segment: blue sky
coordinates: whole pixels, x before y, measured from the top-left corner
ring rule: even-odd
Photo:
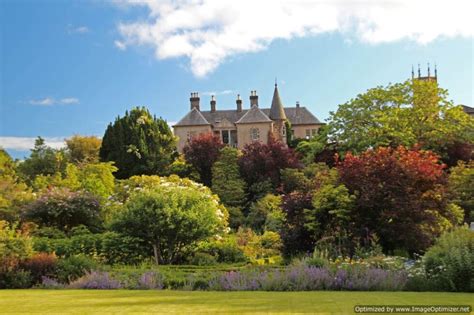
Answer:
[[[330,8],[289,6],[293,13],[287,16],[288,7],[282,6],[263,12],[273,1],[257,5],[255,16],[244,16],[252,2],[240,4],[227,1],[177,4],[161,1],[131,5],[123,1],[1,1],[0,144],[15,158],[26,156],[35,136],[44,136],[52,145],[59,146],[64,138],[76,134],[102,136],[108,123],[135,105],[145,105],[155,114],[175,123],[189,110],[189,93],[195,91],[201,93],[201,108],[208,109],[211,92],[217,93],[217,108],[234,108],[236,95],[240,93],[247,108],[250,90],[257,90],[261,106],[267,107],[271,100],[274,78],[278,78],[280,93],[285,105],[292,106],[297,100],[323,120],[342,103],[374,86],[403,81],[410,77],[412,64],[422,63],[422,73],[426,73],[426,62],[437,63],[440,86],[448,89],[454,102],[473,106],[473,47],[472,26],[464,20],[468,17],[467,2],[459,0],[461,7],[441,1],[429,9],[396,21],[393,16],[411,14],[416,8],[401,0],[400,8],[380,6],[375,8],[377,15],[365,12],[371,1],[358,8],[349,0],[337,2],[345,5]],[[365,29],[366,21],[371,21],[369,29]],[[457,17],[443,19],[444,14]],[[353,16],[344,21],[347,12]]]

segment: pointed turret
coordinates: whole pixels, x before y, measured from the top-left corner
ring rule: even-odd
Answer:
[[[284,108],[279,95],[277,84],[275,82],[275,86],[271,107],[269,117],[273,120],[286,120],[287,118],[285,113]]]

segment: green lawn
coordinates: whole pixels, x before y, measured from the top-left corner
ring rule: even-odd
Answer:
[[[227,292],[149,291],[111,290],[107,291],[93,290],[33,290],[0,290],[0,313],[51,313],[60,314],[71,313],[82,314],[99,313],[104,314],[121,313],[240,313],[353,313],[354,306],[358,304],[397,304],[401,305],[414,304],[436,304],[440,305],[453,304],[473,305],[474,294],[464,293],[444,293],[384,292],[338,292],[324,291],[302,292]]]

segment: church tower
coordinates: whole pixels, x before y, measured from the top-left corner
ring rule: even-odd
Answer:
[[[277,83],[275,81],[275,85],[269,117],[273,122],[273,128],[272,133],[274,138],[286,144],[287,142],[286,126],[285,123],[287,119],[282,102],[281,101],[279,94]]]

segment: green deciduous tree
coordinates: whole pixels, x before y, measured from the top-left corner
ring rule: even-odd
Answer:
[[[336,143],[342,153],[349,151],[359,154],[369,148],[384,147],[396,147],[400,145],[411,147],[417,144],[422,148],[433,150],[444,158],[447,158],[449,146],[457,142],[473,144],[474,140],[474,119],[468,115],[458,106],[453,106],[452,102],[448,100],[448,92],[438,86],[436,82],[415,80],[411,80],[403,83],[391,84],[386,87],[379,87],[371,89],[344,104],[340,105],[335,113],[331,113],[328,127],[329,143]]]
[[[11,222],[17,220],[19,215],[19,211],[22,206],[34,198],[32,193],[25,183],[22,182],[16,173],[16,167],[14,162],[8,154],[7,152],[0,148],[0,220],[6,220]]]
[[[63,150],[57,150],[47,146],[43,138],[39,137],[35,140],[35,145],[31,152],[30,157],[19,164],[17,169],[20,177],[30,183],[39,175],[53,175],[56,173],[63,173],[66,167],[67,159]]]
[[[449,178],[449,195],[450,201],[459,206],[464,210],[464,221],[468,224],[474,220],[474,161],[470,161],[469,163],[465,163],[461,162],[458,166],[451,168]]]
[[[101,145],[101,139],[97,137],[93,136],[85,136],[76,135],[66,140],[67,150],[71,163],[72,162],[76,164],[89,163],[97,163],[99,160],[99,152]]]
[[[100,152],[100,159],[105,162],[109,161],[113,161],[118,168],[115,176],[120,179],[127,178],[131,176],[144,174],[148,175],[157,174],[166,174],[169,166],[174,161],[176,154],[176,139],[172,133],[166,121],[161,118],[157,118],[151,115],[145,107],[139,108],[138,107],[126,112],[124,117],[117,117],[114,123],[109,124],[104,135]]]
[[[151,189],[142,189],[132,195],[125,205],[123,211],[119,212],[115,220],[112,224],[113,229],[125,235],[137,237],[145,241],[153,248],[156,263],[175,263],[183,253],[184,249],[211,236],[222,232],[227,222],[227,211],[212,194],[209,189],[195,183],[173,179],[169,181],[163,178],[160,184]]]
[[[266,196],[251,204],[249,213],[247,217],[247,224],[255,231],[261,233],[265,230],[267,222],[272,228],[279,228],[282,222],[275,222],[275,220],[281,219],[283,215],[281,208],[282,199],[281,196],[271,195],[273,194],[267,194]]]

